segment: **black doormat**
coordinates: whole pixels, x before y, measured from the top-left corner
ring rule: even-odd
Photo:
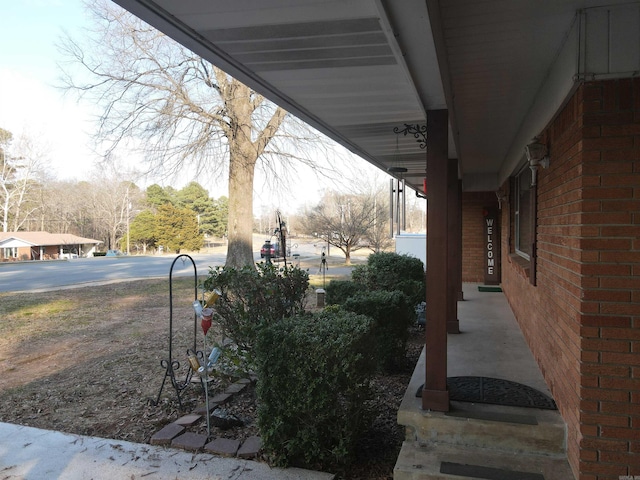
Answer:
[[[450,400],[456,401],[491,404],[509,406],[526,407],[555,410],[557,407],[553,399],[536,389],[516,382],[488,377],[470,376],[460,376],[458,377],[447,377],[447,383]],[[416,394],[417,398],[422,396],[422,385]]]

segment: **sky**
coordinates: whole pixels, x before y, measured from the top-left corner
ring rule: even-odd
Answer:
[[[0,127],[13,133],[14,139],[22,133],[41,142],[49,153],[47,161],[53,175],[60,180],[88,180],[100,161],[99,155],[92,151],[91,133],[94,129],[93,118],[97,112],[90,106],[79,102],[72,92],[65,95],[61,88],[59,63],[61,58],[56,46],[65,31],[75,39],[82,38],[82,29],[91,25],[81,0],[0,0],[0,9],[3,21],[0,31]],[[254,213],[260,214],[264,204],[292,212],[303,205],[315,205],[319,200],[323,190],[338,187],[318,179],[311,173],[302,170],[295,173],[290,186],[283,191],[265,188],[264,178],[256,174],[254,198]],[[148,179],[135,182],[142,188],[154,182],[179,188],[194,179],[207,189],[214,198],[227,194],[226,179],[204,182],[187,174],[184,178],[174,180]],[[363,174],[378,178],[381,172],[360,159],[351,159],[348,164],[357,164],[357,169],[345,164],[345,170],[353,170],[354,178],[362,178]]]
[[[90,172],[97,157],[91,151],[87,137],[91,127],[86,107],[77,104],[74,98],[62,98],[62,92],[55,87],[59,74],[56,64],[59,56],[55,45],[64,28],[72,32],[81,27],[86,20],[79,0],[0,0],[0,9],[3,19],[0,31],[0,127],[13,133],[15,140],[22,132],[47,146],[53,172],[59,178],[81,178]]]

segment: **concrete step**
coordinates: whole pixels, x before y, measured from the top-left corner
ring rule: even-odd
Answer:
[[[446,413],[420,410],[420,408],[400,408],[398,415],[398,423],[406,427],[406,440],[431,443],[457,445],[516,453],[521,452],[539,455],[556,455],[566,453],[565,436],[566,426],[558,411],[531,408],[503,406],[462,402],[451,402],[451,411]]]
[[[566,480],[574,477],[564,455],[542,455],[508,452],[456,445],[441,444],[430,442],[405,441],[394,469],[394,480],[468,480],[472,479],[507,480]]]

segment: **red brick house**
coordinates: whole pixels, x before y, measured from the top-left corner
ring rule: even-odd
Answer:
[[[446,411],[449,407],[446,372],[447,336],[459,331],[456,309],[461,281],[500,284],[566,424],[566,454],[574,476],[582,480],[609,479],[640,474],[640,91],[640,2],[611,0],[497,1],[456,0],[250,1],[115,0],[124,7],[280,105],[427,198],[427,305],[426,366],[422,403],[424,411]]]
[[[0,261],[54,260],[59,259],[91,256],[96,247],[102,241],[77,236],[72,234],[54,234],[46,232],[0,232]]]
[[[516,253],[514,225],[514,182],[505,182],[501,187],[506,197],[501,212],[502,287],[567,424],[567,452],[577,478],[613,478],[638,472],[640,448],[640,161],[640,78],[584,82],[579,86],[556,117],[542,133],[549,146],[551,166],[539,171],[534,199],[537,209],[536,219],[535,256],[529,261]],[[492,203],[491,194],[463,194],[463,258],[477,259],[484,255],[482,223],[470,219],[479,217],[483,208]],[[464,262],[464,279],[470,281],[483,281],[482,264]]]

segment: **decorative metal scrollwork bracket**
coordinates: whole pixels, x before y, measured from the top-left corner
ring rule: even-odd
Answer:
[[[410,125],[405,123],[404,128],[396,127],[395,126],[393,130],[395,134],[402,134],[405,136],[409,135],[413,135],[416,140],[419,144],[421,149],[426,149],[427,125],[414,124]]]

